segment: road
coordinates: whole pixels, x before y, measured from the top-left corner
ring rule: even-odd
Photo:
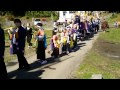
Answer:
[[[54,60],[50,59],[50,55],[47,52],[49,50],[46,50],[46,57],[47,55],[48,61],[49,63],[45,65],[41,66],[39,62],[36,59],[36,55],[32,56],[31,57],[27,59],[31,66],[31,70],[27,71],[23,70],[19,71],[15,70],[18,68],[18,64],[17,60],[14,60],[8,63],[7,65],[7,69],[9,78],[14,79],[66,79],[75,78],[75,72],[85,56],[90,49],[91,49],[94,42],[97,38],[99,34],[97,34],[92,38],[90,39],[92,40],[88,40],[84,41],[78,43],[78,47],[76,51],[64,56],[59,58],[59,59]]]
[[[32,68],[28,71],[23,70],[19,71],[15,70],[18,68],[18,64],[17,60],[10,61],[10,62],[5,65],[7,65],[8,77],[11,79],[71,79],[76,78],[75,75],[76,71],[81,63],[84,59],[84,58],[90,49],[92,48],[93,44],[98,37],[100,32],[98,34],[94,35],[94,37],[89,40],[83,41],[78,43],[78,47],[76,51],[64,56],[59,58],[60,59],[54,60],[51,59],[49,54],[47,53],[50,47],[49,46],[47,50],[46,51],[46,57],[48,58],[47,61],[48,59],[48,64],[41,66],[39,62],[36,59],[36,55],[34,55],[28,58],[27,59],[31,67]],[[108,16],[105,16],[105,18],[110,17],[110,15],[106,15]]]

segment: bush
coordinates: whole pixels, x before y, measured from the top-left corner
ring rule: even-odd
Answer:
[[[15,17],[12,15],[8,16],[7,15],[7,20],[12,21],[14,21]]]
[[[29,19],[28,15],[26,18],[27,19]]]
[[[111,17],[111,19],[116,18],[117,18],[117,14],[113,13]]]

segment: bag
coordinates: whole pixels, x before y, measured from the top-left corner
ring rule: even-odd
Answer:
[[[10,48],[10,54],[13,55],[11,54],[16,54],[17,52],[16,45],[13,44],[13,46],[11,43]]]

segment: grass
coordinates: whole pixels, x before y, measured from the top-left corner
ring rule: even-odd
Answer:
[[[90,79],[93,73],[94,74],[102,74],[104,79],[109,79],[120,78],[120,61],[110,60],[107,58],[101,55],[93,49],[92,49],[86,57],[82,64],[81,63],[80,67],[77,72],[77,77],[81,79]]]
[[[113,23],[117,21],[120,21],[120,14],[114,14],[114,15],[107,19],[107,20],[109,23]]]
[[[100,34],[100,38],[106,40],[110,42],[116,43],[120,43],[120,29],[118,28],[113,28],[108,30],[110,31],[108,33],[104,33]]]
[[[113,29],[108,30],[111,32],[101,33],[100,35],[96,42],[95,42],[93,46],[94,46],[89,52],[82,63],[77,71],[76,76],[78,77],[76,78],[85,79],[90,79],[93,73],[94,74],[102,74],[104,79],[119,79],[120,77],[120,61],[115,59],[116,58],[110,58],[102,54],[103,53],[105,52],[100,52],[100,46],[102,49],[103,43],[102,44],[98,43],[100,44],[97,43],[101,40],[112,43],[118,43],[120,46],[120,28],[116,29],[113,28]],[[107,46],[109,47],[108,52],[108,54],[110,50],[114,48]],[[120,50],[119,51],[120,53]]]
[[[120,77],[120,60],[115,58],[107,57],[109,56],[104,55],[105,51],[107,50],[106,54],[107,53],[111,53],[111,51],[116,51],[114,52],[112,52],[112,56],[117,51],[117,55],[119,55],[120,57],[120,48],[119,50],[120,46],[120,28],[112,28],[108,30],[109,32],[104,33],[100,33],[100,35],[96,42],[95,42],[93,46],[94,46],[88,53],[82,63],[79,67],[79,68],[76,73],[77,78],[84,79],[90,79],[93,73],[94,74],[102,74],[104,79],[119,79]],[[120,14],[114,14],[116,15],[112,16],[108,19],[107,19],[109,23],[112,23],[116,21],[120,21]],[[109,43],[109,44],[103,43],[105,42]],[[113,44],[111,46],[110,42],[111,43]],[[104,42],[102,43],[99,42]]]

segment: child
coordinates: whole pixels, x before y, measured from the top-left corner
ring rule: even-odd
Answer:
[[[70,31],[70,27],[67,27],[67,50],[69,54],[71,51],[71,46],[72,42],[71,44],[72,39],[71,41]]]
[[[78,25],[74,24],[73,33],[73,37],[74,47],[72,48],[76,48],[77,46],[77,33],[76,35],[77,30],[77,26]]]
[[[62,48],[62,54],[66,54],[67,52],[67,45],[66,47],[67,43],[67,37],[66,28],[64,28],[61,34],[61,38]]]
[[[58,38],[56,34],[58,33],[56,32],[55,31],[51,40],[51,47],[53,48],[51,48],[53,51],[54,52],[50,55],[55,57],[53,58],[58,58],[59,54],[59,50],[60,44]]]

